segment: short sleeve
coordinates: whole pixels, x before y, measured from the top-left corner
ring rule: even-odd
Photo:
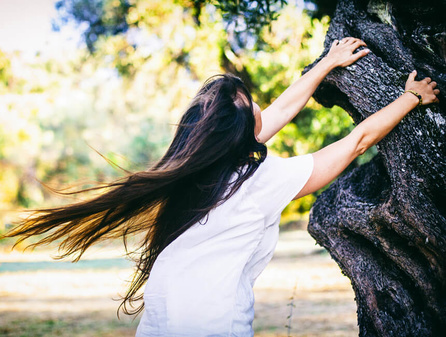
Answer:
[[[305,185],[310,177],[313,170],[313,158],[311,154],[298,156],[287,158],[268,156],[257,170],[252,178],[252,182],[248,188],[252,200],[258,205],[259,209],[266,217],[268,221],[273,221],[278,217],[287,205],[301,190]]]

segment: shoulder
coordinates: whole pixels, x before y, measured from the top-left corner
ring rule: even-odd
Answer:
[[[258,206],[268,214],[278,215],[283,209],[298,193],[304,186],[311,175],[313,168],[313,158],[311,154],[284,158],[273,156],[268,156],[250,179],[246,187],[248,193]]]
[[[267,175],[277,176],[277,179],[282,180],[287,178],[289,174],[294,175],[298,175],[302,174],[306,177],[311,170],[312,172],[313,164],[313,157],[310,153],[305,155],[296,156],[285,158],[274,156],[268,155],[263,163],[262,162],[256,172],[258,177],[261,177]],[[280,176],[278,175],[285,175],[286,176]]]
[[[296,190],[299,191],[307,181],[313,170],[313,157],[311,154],[286,158],[274,156],[267,156],[250,179],[246,187],[248,188],[251,193],[262,190],[263,197],[275,195],[273,192],[282,193],[286,195],[294,193]]]

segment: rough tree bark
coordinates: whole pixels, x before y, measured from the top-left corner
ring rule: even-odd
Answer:
[[[324,56],[333,40],[349,36],[359,37],[367,43],[372,53],[345,69],[335,69],[319,87],[314,96],[316,100],[326,106],[338,105],[345,109],[357,123],[394,100],[402,93],[407,75],[415,68],[418,72],[417,80],[428,76],[436,81],[440,90],[440,104],[416,108],[384,139],[378,145],[378,154],[371,162],[356,169],[339,179],[319,197],[313,207],[308,230],[317,242],[328,250],[341,269],[351,280],[356,297],[360,336],[446,336],[446,150],[446,1],[418,1],[340,0],[326,37]]]

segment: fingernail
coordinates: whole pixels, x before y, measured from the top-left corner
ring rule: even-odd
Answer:
[[[366,53],[369,53],[371,51],[367,48],[364,49]]]

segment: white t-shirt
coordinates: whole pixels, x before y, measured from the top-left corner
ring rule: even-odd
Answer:
[[[225,202],[211,211],[206,222],[195,224],[163,250],[155,262],[146,286],[144,294],[145,309],[137,330],[136,337],[157,336],[253,336],[252,322],[254,317],[254,303],[253,286],[256,279],[271,259],[278,239],[280,215],[285,207],[303,187],[311,175],[313,167],[313,158],[311,154],[288,158],[272,157],[268,156],[251,177],[243,183],[239,190]]]

